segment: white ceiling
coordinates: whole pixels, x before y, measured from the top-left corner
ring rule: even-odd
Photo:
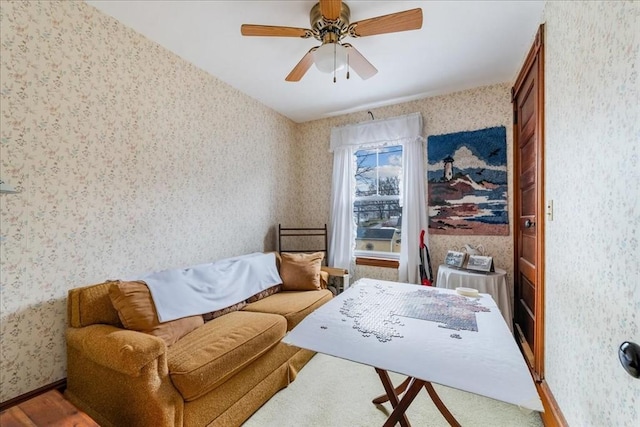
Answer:
[[[378,69],[378,74],[363,82],[354,72],[348,81],[340,73],[336,84],[330,75],[321,73],[313,66],[298,83],[285,82],[285,77],[311,47],[320,45],[315,39],[271,37],[242,37],[239,26],[244,23],[310,28],[309,11],[317,1],[168,1],[106,1],[86,0],[92,5],[244,93],[297,122],[302,122],[497,83],[513,81],[531,44],[542,17],[543,1],[348,1],[352,22],[418,7],[422,8],[424,19],[422,29],[353,39],[348,36],[344,41],[349,42]]]

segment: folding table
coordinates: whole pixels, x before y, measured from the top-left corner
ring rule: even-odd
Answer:
[[[453,290],[370,279],[361,279],[348,289],[309,315],[283,339],[285,343],[375,367],[387,394],[374,399],[374,404],[389,400],[394,409],[384,426],[391,426],[398,422],[405,426],[410,425],[404,413],[420,390],[424,387],[442,414],[452,426],[460,425],[440,400],[430,383],[435,383],[478,394],[538,411],[544,411],[535,385],[520,351],[496,304],[489,294],[481,294],[476,298],[461,296]],[[389,380],[387,370],[405,375],[408,379],[395,389]]]

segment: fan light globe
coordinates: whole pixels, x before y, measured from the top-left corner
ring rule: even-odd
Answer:
[[[314,51],[314,62],[319,71],[326,73],[331,73],[335,70],[338,71],[345,68],[347,59],[346,56],[346,48],[338,43],[327,43],[324,44]]]

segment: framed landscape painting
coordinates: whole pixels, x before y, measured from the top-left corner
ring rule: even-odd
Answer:
[[[507,192],[508,188],[507,173],[506,127],[494,127],[479,130],[440,135],[429,136],[427,142],[428,164],[427,168],[429,201],[429,232],[433,234],[464,235],[509,235]]]

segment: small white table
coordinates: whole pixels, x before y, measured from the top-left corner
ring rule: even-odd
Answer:
[[[476,272],[454,268],[446,265],[439,265],[436,286],[441,288],[454,289],[458,287],[465,287],[477,289],[481,293],[486,293],[490,294],[498,306],[509,328],[512,332],[512,303],[510,293],[507,287],[506,275],[506,271],[502,269],[495,269],[495,272],[487,273]]]

